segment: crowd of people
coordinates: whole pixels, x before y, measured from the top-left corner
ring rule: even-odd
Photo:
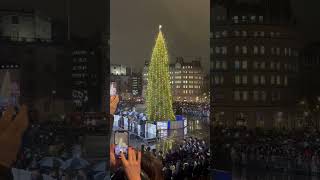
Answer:
[[[201,117],[209,117],[210,113],[210,105],[207,103],[200,103],[182,102],[175,102],[173,105],[176,110],[176,111],[179,115],[179,113],[186,115]]]
[[[234,167],[240,167],[257,168],[287,171],[298,172],[308,174],[319,174],[320,170],[320,131],[303,130],[299,131],[275,130],[269,130],[271,131],[257,129],[253,130],[249,130],[245,128],[226,128],[218,127],[213,130],[214,143],[214,150],[216,155],[224,158],[226,163],[233,164]]]
[[[204,177],[208,176],[208,172],[210,156],[210,152],[209,147],[205,141],[195,138],[189,137],[191,138],[184,139],[182,143],[176,147],[164,154],[160,151],[156,156],[162,161],[163,165],[163,172],[165,176],[165,179],[172,180],[177,180],[184,179],[188,177],[197,178]]]

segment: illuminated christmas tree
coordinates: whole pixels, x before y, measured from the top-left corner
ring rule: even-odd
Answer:
[[[165,40],[163,34],[161,30],[161,24],[159,27],[159,31],[154,48],[153,48],[151,60],[149,65],[148,72],[147,95],[146,99],[148,120],[152,121],[175,120],[175,118],[172,106],[172,100],[170,80],[169,69],[169,61],[167,48]]]

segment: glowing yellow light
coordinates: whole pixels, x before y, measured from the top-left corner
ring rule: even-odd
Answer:
[[[175,120],[172,104],[172,100],[170,80],[169,69],[169,62],[168,53],[164,37],[160,29],[161,25],[159,27],[159,31],[154,48],[153,49],[150,63],[148,73],[147,96],[146,100],[147,108],[147,114],[150,121]]]

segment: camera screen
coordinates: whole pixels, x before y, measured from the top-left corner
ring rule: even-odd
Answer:
[[[128,132],[115,132],[115,153],[118,157],[120,154],[120,152],[124,152],[122,153],[127,154],[128,146]]]

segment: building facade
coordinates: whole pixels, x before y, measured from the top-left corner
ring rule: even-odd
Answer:
[[[183,102],[203,102],[206,96],[208,98],[207,90],[204,89],[205,85],[205,73],[201,65],[201,61],[199,58],[190,62],[186,62],[182,57],[178,57],[175,63],[171,63],[169,66],[170,80],[172,94],[174,101]],[[148,63],[145,64],[142,74],[143,83],[142,88],[143,95],[145,91],[147,86]]]
[[[230,126],[245,126],[251,128],[259,127],[264,128],[294,128],[297,116],[294,112],[294,108],[297,103],[297,85],[299,52],[301,48],[299,41],[299,34],[296,33],[294,26],[294,20],[290,8],[290,1],[286,0],[281,2],[273,0],[250,1],[244,0],[242,1],[224,1],[216,2],[211,4],[211,57],[210,65],[211,77],[211,117],[215,124]]]
[[[87,40],[82,41],[75,41],[71,51],[72,57],[72,96],[74,105],[76,111],[100,111],[102,106],[102,94],[103,89],[101,86],[102,82],[102,68],[101,70],[102,63],[101,52],[98,45],[92,42],[87,42]]]
[[[31,10],[32,11],[22,10],[17,11],[15,10],[0,10],[0,38],[7,39],[12,41],[35,42],[35,41],[50,42],[52,39],[52,24],[50,18],[44,16],[35,11]]]

